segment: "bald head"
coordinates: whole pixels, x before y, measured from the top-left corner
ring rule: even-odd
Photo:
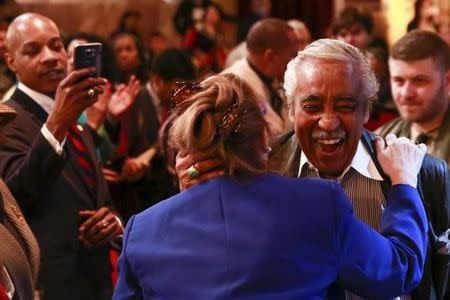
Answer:
[[[10,53],[14,53],[17,49],[20,44],[26,37],[28,30],[31,28],[41,29],[44,30],[48,27],[52,27],[59,33],[59,31],[56,25],[52,20],[45,16],[35,13],[25,13],[15,18],[9,26],[7,31],[6,38],[7,48]]]
[[[282,80],[288,62],[295,57],[299,49],[300,41],[293,28],[286,22],[280,19],[272,18],[268,18],[257,22],[251,28],[247,36],[246,40],[248,52],[247,59],[261,74],[272,80],[277,79]]]
[[[5,56],[8,66],[16,75],[18,80],[25,85],[34,90],[46,94],[51,94],[55,92],[59,82],[66,76],[67,61],[67,57],[58,28],[52,20],[42,15],[34,13],[27,13],[21,15],[14,19],[7,30],[6,39],[7,47],[8,51]]]
[[[266,18],[254,24],[249,31],[247,35],[246,40],[248,51],[252,54],[262,54],[265,50],[270,49],[278,50],[289,47],[294,43],[299,42],[292,39],[293,29],[288,23],[280,19],[274,18]]]

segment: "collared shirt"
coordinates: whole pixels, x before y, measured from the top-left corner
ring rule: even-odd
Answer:
[[[369,154],[360,141],[359,140],[356,152],[353,158],[351,165],[347,167],[341,175],[337,180],[340,181],[344,175],[348,172],[350,168],[354,168],[357,172],[366,177],[379,181],[383,181],[383,179],[376,167]],[[317,176],[319,174],[318,170],[309,162],[303,151],[301,154],[299,170],[298,176],[301,177],[301,173],[303,166],[308,162],[309,166],[317,172]]]
[[[54,105],[55,100],[46,95],[33,90],[22,83],[20,81],[17,88],[21,90],[32,99],[45,111],[49,114],[52,112]],[[58,155],[62,155],[63,151],[64,143],[65,145],[66,138],[60,143],[52,134],[48,129],[45,122],[41,129],[41,132],[44,137],[49,143]]]
[[[351,163],[337,179],[351,201],[353,206],[355,216],[372,228],[379,232],[381,229],[381,217],[386,201],[383,191],[380,184],[383,179],[376,167],[371,157],[363,145],[361,141],[359,141],[355,155]],[[318,169],[309,162],[303,151],[300,160],[299,177],[310,177],[320,178]],[[361,298],[347,291],[346,292],[346,300],[357,300]],[[402,296],[401,300],[410,299],[410,296]]]

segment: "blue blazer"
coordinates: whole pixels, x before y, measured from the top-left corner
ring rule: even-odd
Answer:
[[[353,216],[352,207],[342,189],[335,181],[288,178],[267,174],[245,184],[240,184],[228,177],[213,179],[193,187],[133,217],[126,227],[123,250],[119,260],[119,277],[113,299],[247,299],[263,300],[268,299],[322,299],[331,283],[337,281],[345,288],[366,298],[385,299],[408,293],[420,282],[427,245],[426,234],[428,228],[424,211],[417,191],[408,185],[397,185],[392,188],[382,220],[382,236],[371,229]]]

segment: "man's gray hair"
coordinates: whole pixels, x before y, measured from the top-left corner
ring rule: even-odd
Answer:
[[[302,79],[298,77],[298,70],[302,62],[308,59],[313,59],[334,60],[351,62],[359,72],[361,79],[362,88],[361,93],[361,98],[367,100],[370,108],[377,100],[378,83],[375,75],[368,63],[363,53],[355,47],[344,42],[332,39],[319,39],[307,46],[304,50],[299,52],[297,56],[289,62],[284,78],[284,87],[287,99],[288,108],[292,111],[295,92],[298,84]]]

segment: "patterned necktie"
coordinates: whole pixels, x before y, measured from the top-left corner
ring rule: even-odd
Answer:
[[[71,127],[67,133],[67,139],[71,146],[73,155],[78,164],[81,166],[82,174],[83,179],[89,188],[94,191],[96,184],[96,180],[94,171],[94,167],[89,156],[89,152],[84,143],[81,137],[79,128],[74,123]]]

